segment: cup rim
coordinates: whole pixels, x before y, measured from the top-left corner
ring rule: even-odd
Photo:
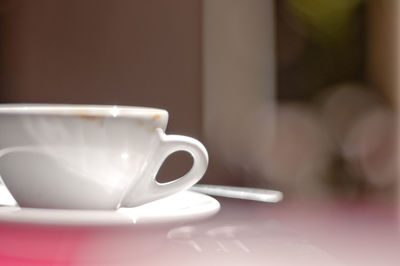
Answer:
[[[166,110],[157,108],[136,106],[112,105],[102,105],[80,104],[40,104],[32,103],[26,104],[20,103],[22,104],[0,104],[0,115],[4,114],[39,115],[51,115],[74,116],[86,116],[109,117],[148,117],[155,118],[168,117],[168,113]]]

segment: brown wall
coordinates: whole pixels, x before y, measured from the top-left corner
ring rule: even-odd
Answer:
[[[179,133],[199,137],[201,132],[201,0],[172,0],[168,1],[146,0],[139,1],[125,0],[112,1],[108,0],[44,0],[34,1],[24,0],[22,1],[9,1],[4,13],[3,37],[4,45],[4,56],[3,68],[5,83],[0,92],[0,102],[49,102],[134,105],[160,107],[170,110],[169,132]]]

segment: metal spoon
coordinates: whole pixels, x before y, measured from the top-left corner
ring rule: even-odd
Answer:
[[[256,188],[240,187],[228,186],[201,184],[196,184],[189,189],[192,191],[199,192],[205,194],[215,196],[226,197],[231,198],[248,200],[264,202],[275,203],[281,201],[283,198],[283,193],[279,191],[273,190],[264,189]]]
[[[283,198],[283,194],[279,191],[263,189],[256,188],[240,187],[226,186],[216,185],[196,184],[189,189],[193,191],[209,195],[216,196],[248,200],[273,203],[280,202]],[[10,194],[5,186],[0,184],[0,206],[4,205],[11,206],[17,205],[14,199]]]

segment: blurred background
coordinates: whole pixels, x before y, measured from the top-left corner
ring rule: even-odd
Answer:
[[[206,144],[210,154],[210,167],[202,183],[248,186],[282,190],[288,199],[337,199],[394,201],[396,193],[396,135],[397,91],[400,84],[397,75],[400,8],[395,0],[246,0],[171,0],[167,1],[141,0],[0,0],[0,102],[5,103],[19,102],[131,105],[166,108],[171,115],[167,133],[193,136]],[[159,174],[160,181],[174,179],[190,167],[191,157],[184,153],[177,153],[168,159]]]

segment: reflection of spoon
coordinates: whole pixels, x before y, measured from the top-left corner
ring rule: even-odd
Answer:
[[[217,196],[240,199],[257,201],[275,203],[280,201],[283,199],[283,195],[281,191],[263,189],[255,188],[242,187],[224,186],[216,185],[196,184],[189,189],[192,191],[199,192],[205,194]]]

